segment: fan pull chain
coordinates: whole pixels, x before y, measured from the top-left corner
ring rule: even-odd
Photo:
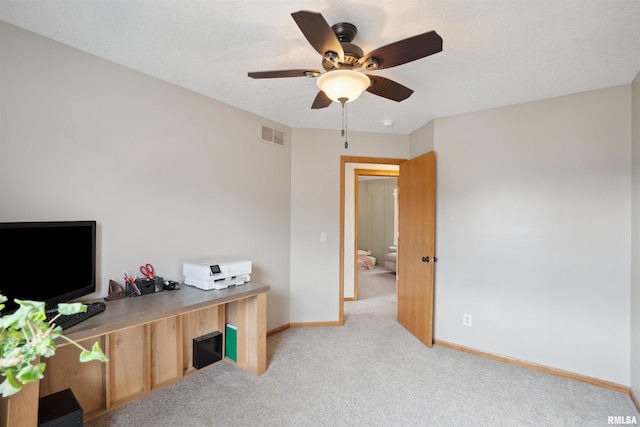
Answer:
[[[342,97],[338,99],[341,103],[342,107],[342,125],[341,136],[345,136],[345,144],[344,142],[345,149],[348,149],[347,132],[347,113],[346,104],[348,100],[348,98],[344,97]]]

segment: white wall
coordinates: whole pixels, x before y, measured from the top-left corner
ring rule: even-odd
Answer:
[[[439,260],[436,273],[435,338],[475,348],[626,385],[630,377],[630,316],[629,297],[630,267],[631,87],[627,85],[607,89],[435,120],[434,127],[437,177],[436,250]],[[472,328],[462,326],[462,313],[473,314]]]
[[[152,263],[160,276],[173,279],[182,279],[182,262],[189,259],[223,255],[243,257],[253,261],[253,280],[269,284],[272,288],[268,295],[268,329],[288,323],[289,295],[290,189],[291,131],[284,127],[288,146],[284,149],[258,142],[258,124],[261,118],[210,99],[0,22],[0,109],[0,221],[96,219],[98,223],[98,296],[106,295],[109,278],[122,282],[123,270],[135,275],[142,263]]]
[[[640,399],[640,72],[634,80],[632,87],[632,170],[632,215],[631,292],[630,304],[631,308],[631,332],[630,336],[631,342],[631,383],[635,396]]]
[[[291,300],[290,315],[292,323],[307,322],[333,322],[339,320],[340,204],[340,156],[355,156],[389,158],[408,158],[409,136],[355,132],[349,132],[349,149],[344,150],[344,142],[338,129],[334,131],[305,129],[293,129],[291,191]],[[339,105],[327,107],[336,109],[336,125],[339,126]],[[323,231],[328,234],[326,243],[320,242],[320,235]],[[353,181],[353,175],[345,181]]]

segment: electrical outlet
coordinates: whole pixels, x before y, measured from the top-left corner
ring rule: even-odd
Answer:
[[[471,327],[472,325],[472,315],[467,313],[463,313],[463,326]]]

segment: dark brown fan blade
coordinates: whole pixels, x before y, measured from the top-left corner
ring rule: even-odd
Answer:
[[[341,45],[337,37],[322,15],[319,13],[307,11],[299,11],[291,14],[300,29],[312,47],[324,57],[328,50],[337,54],[340,61],[344,61],[344,53]]]
[[[368,75],[371,81],[371,83],[367,91],[376,95],[399,102],[409,97],[414,91],[392,80],[383,77]]]
[[[327,108],[332,102],[332,100],[328,97],[326,95],[323,91],[319,91],[311,107],[313,109]]]
[[[378,63],[377,69],[383,69],[398,66],[442,51],[443,40],[434,30],[426,33],[411,37],[379,48],[368,53],[358,61],[358,65],[363,65],[371,58],[375,58]]]
[[[320,75],[320,70],[296,69],[292,69],[290,70],[276,70],[272,71],[250,72],[249,71],[248,76],[255,79],[270,78],[297,77],[316,77]]]

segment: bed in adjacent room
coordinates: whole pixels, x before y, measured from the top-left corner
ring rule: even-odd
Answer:
[[[358,250],[358,271],[370,270],[375,268],[376,258],[372,256],[370,251]]]

